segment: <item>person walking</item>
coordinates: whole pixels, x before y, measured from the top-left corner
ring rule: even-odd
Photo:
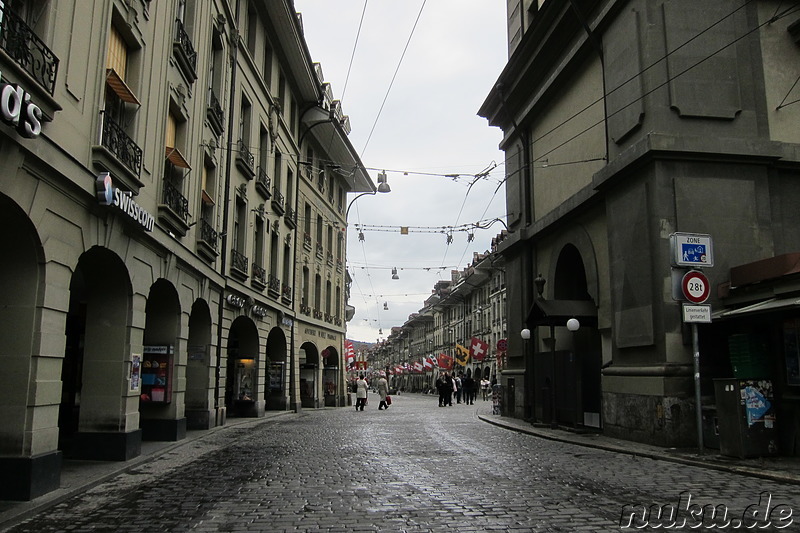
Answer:
[[[463,393],[461,376],[463,376],[463,372],[458,375],[459,376],[454,376],[454,391],[456,399],[456,403],[459,404],[461,403]]]
[[[446,404],[446,395],[447,385],[446,376],[446,372],[439,375],[436,381],[436,387],[439,397],[439,407],[444,407]]]
[[[377,382],[376,386],[376,390],[380,397],[380,402],[378,410],[388,409],[389,406],[387,402],[388,388],[388,383],[385,372],[381,372],[380,377]]]
[[[464,400],[466,404],[470,405],[474,405],[475,393],[475,381],[469,372],[466,376],[461,379]]]
[[[359,378],[356,382],[356,402],[355,409],[358,411],[363,411],[367,401],[368,384],[364,378],[364,374],[363,373],[359,375]]]
[[[446,373],[445,375],[446,385],[445,390],[446,388],[445,404],[452,407],[453,395],[456,389],[455,381],[452,375]]]
[[[488,396],[490,383],[489,380],[484,378],[485,379],[481,379],[481,383],[482,397],[483,401],[484,401],[488,400]]]

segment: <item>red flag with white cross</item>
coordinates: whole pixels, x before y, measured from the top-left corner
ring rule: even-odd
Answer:
[[[483,361],[488,351],[489,345],[476,337],[472,337],[470,347],[470,355],[474,361]]]

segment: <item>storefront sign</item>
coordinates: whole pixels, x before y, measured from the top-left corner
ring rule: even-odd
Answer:
[[[135,202],[129,192],[123,191],[118,188],[114,187],[110,174],[106,172],[99,175],[96,181],[96,193],[98,201],[102,205],[106,205],[115,207],[132,219],[147,231],[152,231],[154,226],[154,217]]]
[[[2,82],[2,74],[0,71],[0,117],[3,121],[17,129],[20,135],[29,138],[37,137],[41,132],[42,110],[35,104],[31,102],[31,95],[18,85]]]

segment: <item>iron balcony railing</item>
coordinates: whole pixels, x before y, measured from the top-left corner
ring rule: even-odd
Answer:
[[[59,60],[54,54],[24,21],[17,14],[0,2],[0,47],[26,72],[39,84],[52,95],[54,94],[56,76],[58,69]]]
[[[262,166],[259,166],[256,173],[256,189],[260,191],[265,198],[269,199],[271,196],[271,180]]]
[[[247,166],[247,168],[254,172],[254,155],[250,151],[248,147],[241,138],[238,142],[238,149],[237,158]]]
[[[249,259],[243,254],[236,250],[231,250],[232,267],[235,268],[246,275],[248,271],[248,267]]]
[[[224,131],[224,111],[220,103],[213,90],[214,89],[209,88],[208,95],[208,110],[207,114],[211,122],[217,129],[220,134]]]
[[[280,295],[281,288],[281,284],[280,279],[276,276],[270,274],[268,280],[268,291],[272,296],[276,297]]]
[[[179,218],[185,222],[188,222],[189,206],[189,202],[188,201],[174,184],[169,181],[165,180],[163,187],[163,201]]]
[[[217,247],[218,233],[208,221],[201,219],[200,222],[200,237],[201,241],[208,245],[215,251]]]
[[[103,114],[102,119],[102,145],[114,154],[119,161],[129,169],[137,176],[140,175],[142,160],[142,150],[126,133],[108,114]]]
[[[266,275],[266,270],[258,264],[253,263],[252,268],[252,276],[255,281],[259,282],[266,287],[267,282]]]
[[[282,285],[282,299],[286,302],[291,302],[292,300],[292,287],[286,282],[285,281]]]
[[[175,42],[177,43],[184,54],[189,66],[191,67],[192,71],[196,72],[197,54],[190,39],[188,34],[185,30],[183,23],[180,19],[176,19],[175,24],[176,29]]]

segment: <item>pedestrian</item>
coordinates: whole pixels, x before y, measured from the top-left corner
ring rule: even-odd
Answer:
[[[446,371],[438,376],[436,383],[436,389],[438,393],[439,397],[439,407],[444,407],[446,404],[446,391],[448,385],[446,379]]]
[[[490,383],[488,379],[485,378],[481,380],[481,383],[482,397],[484,401],[488,400],[488,396]]]
[[[363,373],[359,375],[359,378],[356,382],[356,402],[355,409],[358,411],[363,411],[367,401],[368,384],[364,377]]]
[[[454,387],[453,387],[456,399],[456,403],[459,404],[461,403],[463,393],[461,376],[463,376],[463,371],[457,376],[455,376],[454,381]]]
[[[469,405],[473,405],[475,396],[475,381],[472,377],[470,373],[469,373],[461,380],[465,403]]]
[[[445,373],[445,378],[446,382],[445,391],[446,395],[445,400],[445,404],[448,406],[452,406],[453,395],[455,391],[455,381],[452,375]]]
[[[388,409],[389,406],[386,400],[388,393],[388,383],[385,372],[382,371],[376,385],[376,390],[380,397],[380,402],[378,410]]]

